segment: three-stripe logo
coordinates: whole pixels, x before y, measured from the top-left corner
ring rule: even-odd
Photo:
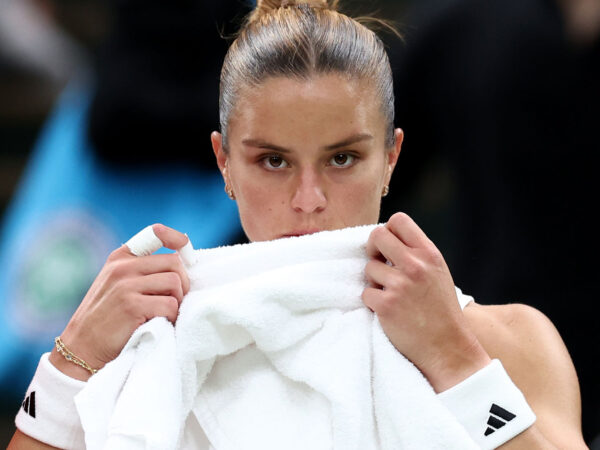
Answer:
[[[490,415],[487,422],[488,426],[484,433],[485,437],[493,433],[498,429],[504,426],[508,422],[514,419],[516,415],[497,405],[493,403],[490,409]]]
[[[25,412],[29,414],[30,416],[34,418],[36,417],[35,410],[35,391],[32,391],[25,399],[22,403],[22,406]]]

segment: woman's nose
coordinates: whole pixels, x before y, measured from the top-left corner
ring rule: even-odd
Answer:
[[[324,209],[326,205],[326,198],[319,174],[313,169],[302,170],[299,176],[298,182],[296,186],[291,205],[293,209],[299,212],[309,213],[318,212]]]

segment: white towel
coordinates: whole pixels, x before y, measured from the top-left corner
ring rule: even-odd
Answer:
[[[216,450],[283,449],[462,449],[477,448],[462,427],[442,404],[423,375],[391,345],[375,316],[359,298],[364,288],[365,245],[372,226],[364,226],[294,238],[196,251],[196,262],[188,269],[192,288],[183,301],[175,330],[163,319],[154,319],[137,330],[119,357],[92,377],[76,400],[89,450],[127,448],[167,449],[178,448],[186,418],[193,413]]]

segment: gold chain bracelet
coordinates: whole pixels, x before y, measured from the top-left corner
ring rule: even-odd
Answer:
[[[96,373],[98,369],[94,369],[87,363],[83,360],[72,353],[65,345],[61,339],[59,335],[55,339],[56,348],[59,353],[64,356],[67,360],[76,364],[82,367],[92,373],[92,375]]]

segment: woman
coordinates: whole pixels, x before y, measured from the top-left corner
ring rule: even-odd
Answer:
[[[335,3],[270,1],[260,2],[226,56],[222,72],[220,102],[221,133],[212,133],[212,144],[228,195],[237,202],[243,227],[250,241],[270,240],[372,223],[378,220],[381,197],[385,196],[402,144],[403,132],[393,127],[393,95],[391,71],[383,46],[375,34],[355,21],[335,11]],[[398,351],[415,364],[439,394],[487,368],[493,357],[500,360],[537,415],[537,422],[506,442],[505,448],[585,448],[580,431],[580,411],[577,378],[566,348],[551,323],[539,312],[523,305],[483,306],[472,304],[461,312],[451,276],[440,252],[409,217],[399,212],[370,235],[366,249],[371,259],[364,271],[371,285],[364,290],[362,300],[378,317],[385,332]],[[87,380],[94,369],[99,369],[117,356],[134,330],[152,317],[163,316],[174,322],[182,299],[190,287],[188,277],[177,255],[134,256],[126,245],[113,252],[61,336],[63,344],[88,367],[74,364],[54,349],[48,358],[51,364],[70,379]],[[177,249],[187,244],[186,235],[162,225],[154,225],[154,232],[167,248]],[[12,448],[49,448],[18,430],[11,443]]]

